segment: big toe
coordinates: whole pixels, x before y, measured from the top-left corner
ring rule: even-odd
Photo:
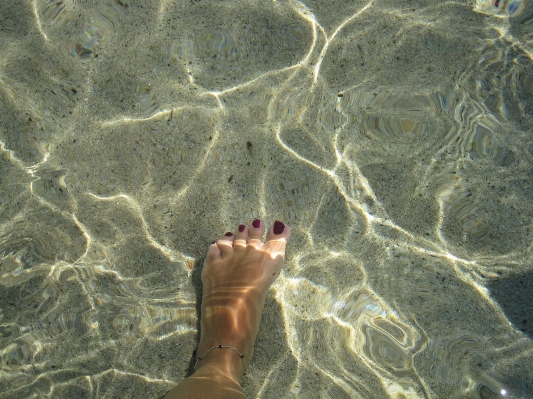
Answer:
[[[278,221],[275,221],[271,228],[268,232],[266,238],[267,242],[272,241],[281,240],[287,242],[290,236],[291,232],[290,227],[282,222]]]
[[[279,221],[275,221],[273,225],[267,234],[266,238],[265,247],[271,254],[274,258],[278,255],[284,256],[285,252],[285,248],[291,234],[291,230],[289,226]]]

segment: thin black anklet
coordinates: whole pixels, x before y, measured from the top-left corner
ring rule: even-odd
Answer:
[[[231,349],[238,353],[243,363],[244,367],[244,374],[246,374],[246,364],[244,359],[244,355],[240,353],[237,349],[231,346],[219,345],[212,347],[204,353],[204,355],[200,357],[197,357],[197,359],[195,363],[194,368],[195,369],[199,361],[201,360],[209,353],[214,349],[219,349],[217,348],[224,349]]]

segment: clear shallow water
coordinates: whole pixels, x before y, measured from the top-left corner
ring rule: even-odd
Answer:
[[[201,263],[207,245],[218,236],[255,217],[288,222],[294,230],[286,265],[268,300],[252,365],[242,384],[249,398],[532,398],[533,336],[531,242],[533,140],[531,134],[533,106],[532,87],[533,2],[525,1],[305,1],[229,2],[37,1],[1,3],[0,26],[0,278],[0,398],[67,398],[160,397],[186,375],[196,341],[198,281],[192,268]]]

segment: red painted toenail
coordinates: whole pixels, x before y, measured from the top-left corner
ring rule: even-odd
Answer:
[[[229,237],[233,236],[233,233],[229,232],[227,232],[226,234],[225,232],[225,236]]]
[[[284,223],[283,223],[279,221],[275,221],[273,228],[273,232],[278,235],[283,233],[285,227]]]
[[[243,232],[245,230],[246,226],[244,224],[240,224],[242,225],[239,225],[238,230],[239,232]]]
[[[216,241],[213,241],[212,244],[213,245],[217,243]]]
[[[255,228],[260,228],[261,224],[261,221],[259,219],[255,219],[254,221],[253,219],[252,226]]]

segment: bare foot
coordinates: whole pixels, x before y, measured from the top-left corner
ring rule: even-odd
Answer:
[[[249,364],[251,358],[265,300],[269,288],[279,275],[284,260],[286,244],[290,235],[290,228],[277,220],[266,236],[266,242],[261,242],[265,229],[264,222],[255,219],[250,226],[240,225],[236,234],[228,233],[209,247],[202,271],[203,295],[201,310],[201,336],[197,354],[203,358],[197,363],[196,370],[216,364],[217,369],[237,381],[245,370],[243,362],[237,351],[244,355],[244,363]],[[218,345],[231,346],[238,350],[215,348],[204,356],[209,349]]]

